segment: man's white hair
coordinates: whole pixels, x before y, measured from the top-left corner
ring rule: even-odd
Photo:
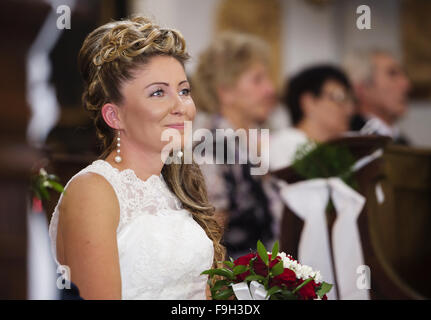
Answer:
[[[373,63],[372,59],[377,55],[384,55],[395,56],[390,50],[382,48],[374,48],[370,49],[357,49],[350,51],[344,56],[343,63],[343,67],[349,78],[352,83],[360,83],[371,82],[373,78]]]

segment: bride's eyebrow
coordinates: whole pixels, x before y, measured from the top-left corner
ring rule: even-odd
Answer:
[[[153,85],[162,85],[169,86],[169,84],[165,82],[155,82],[151,83],[144,88],[147,88]],[[188,80],[183,80],[179,82],[178,85],[179,86],[184,83],[188,83]]]
[[[165,82],[155,82],[151,83],[144,88],[147,88],[153,85],[162,85],[169,86],[169,84]]]

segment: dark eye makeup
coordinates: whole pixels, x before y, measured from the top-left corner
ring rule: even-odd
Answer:
[[[152,97],[159,97],[164,95],[165,91],[161,88],[160,87],[153,90],[149,96]],[[187,87],[189,88],[184,88],[179,91],[179,94],[182,95],[186,96],[190,95],[191,91],[191,88]]]
[[[189,95],[191,93],[191,89],[189,88],[184,88],[186,89],[182,89],[180,92],[180,94],[185,95]]]
[[[156,90],[152,92],[150,96],[160,96],[164,93],[163,89],[159,88],[156,89]]]

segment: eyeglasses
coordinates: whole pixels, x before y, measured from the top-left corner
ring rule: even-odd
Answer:
[[[343,104],[352,103],[354,102],[354,98],[352,95],[345,92],[341,90],[336,90],[332,91],[325,91],[321,92],[320,96],[322,97],[324,96],[328,98],[332,101],[338,104]]]

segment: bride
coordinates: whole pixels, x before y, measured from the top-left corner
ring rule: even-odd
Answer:
[[[49,229],[54,257],[58,264],[69,268],[71,281],[77,285],[83,299],[206,299],[208,277],[199,274],[224,260],[224,247],[220,244],[221,230],[213,217],[213,208],[208,201],[204,179],[197,164],[164,164],[162,149],[168,143],[161,140],[162,132],[168,128],[178,130],[184,139],[184,121],[193,120],[196,111],[183,65],[188,57],[182,35],[176,30],[161,28],[143,16],[109,23],[98,28],[87,36],[79,53],[79,63],[84,82],[83,104],[93,118],[98,134],[104,145],[104,151],[99,158],[70,179],[54,210]]]

